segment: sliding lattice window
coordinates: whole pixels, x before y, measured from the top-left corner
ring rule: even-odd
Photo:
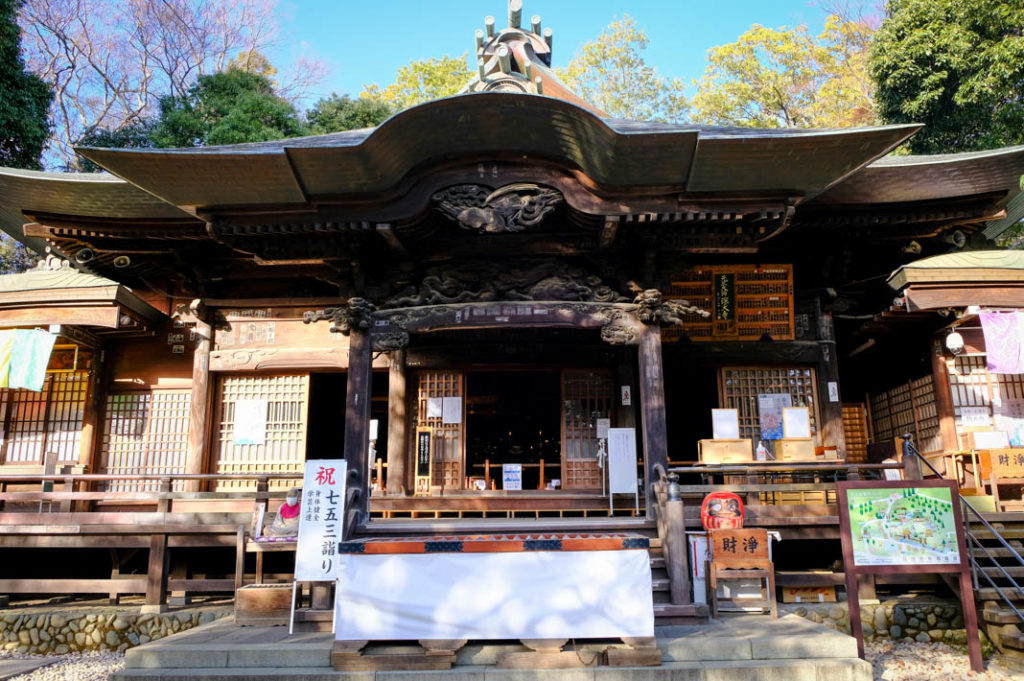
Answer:
[[[994,374],[987,371],[987,359],[985,354],[960,355],[947,360],[949,379],[957,428],[962,428],[962,407],[988,407],[991,414],[993,404],[1006,400],[1024,400],[1024,374]]]
[[[719,371],[720,405],[724,408],[737,409],[739,413],[740,437],[756,440],[761,438],[758,397],[761,394],[789,393],[793,407],[809,407],[812,435],[817,435],[817,401],[814,370],[809,367],[792,366],[788,367],[724,367]]]
[[[216,473],[295,473],[297,478],[272,480],[270,484],[271,489],[283,489],[300,485],[305,456],[309,385],[309,374],[297,375],[272,375],[228,376],[221,378],[216,420],[217,434],[214,450]],[[241,400],[258,400],[266,403],[266,431],[264,444],[235,444],[235,404]],[[223,481],[217,486],[221,489],[250,489],[255,487],[255,481]],[[344,431],[344,422],[338,422],[339,433]]]
[[[3,415],[2,447],[0,453],[4,464],[43,465],[45,452],[54,452],[58,463],[78,463],[78,454],[88,381],[88,371],[48,375],[40,392],[6,389],[0,390],[0,409]]]
[[[100,472],[109,475],[172,474],[185,472],[190,402],[190,391],[172,390],[114,392],[108,394],[100,450]],[[158,489],[158,480],[109,481],[104,488],[110,491],[145,491]],[[174,490],[183,489],[184,481],[175,481]]]

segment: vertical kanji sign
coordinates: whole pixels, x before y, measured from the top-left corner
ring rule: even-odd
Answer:
[[[344,512],[346,465],[345,460],[312,460],[305,463],[296,554],[295,581],[334,581],[336,572],[337,546],[342,537],[342,523]]]

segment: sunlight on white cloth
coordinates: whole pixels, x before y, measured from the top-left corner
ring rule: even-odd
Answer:
[[[600,638],[653,636],[653,606],[648,552],[641,550],[613,551],[531,551],[516,553],[445,553],[372,555],[342,554],[338,572],[336,638],[340,640],[497,639],[534,638]]]

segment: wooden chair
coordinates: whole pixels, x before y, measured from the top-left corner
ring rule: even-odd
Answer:
[[[769,536],[765,528],[745,529],[712,529],[708,531],[709,561],[707,571],[708,597],[713,617],[718,617],[719,605],[725,605],[741,608],[748,606],[758,606],[763,610],[767,609],[773,618],[777,618],[777,611],[774,570],[769,551]],[[718,599],[718,580],[754,579],[765,580],[767,595],[762,588],[762,598],[740,598]]]

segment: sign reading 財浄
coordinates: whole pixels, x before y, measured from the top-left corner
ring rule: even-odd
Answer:
[[[331,581],[335,580],[337,547],[342,538],[346,472],[346,462],[342,460],[312,460],[305,463],[296,554],[295,581]]]

